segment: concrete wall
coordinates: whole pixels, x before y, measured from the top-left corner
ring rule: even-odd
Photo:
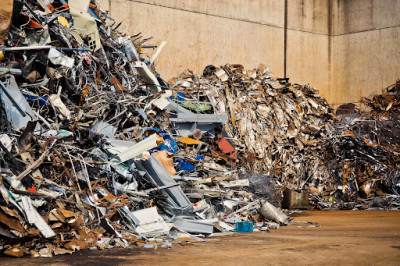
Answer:
[[[331,60],[330,56],[329,15],[329,0],[317,0],[313,1],[307,0],[287,0],[287,16],[288,20],[287,25],[287,76],[293,82],[304,84],[309,83],[320,90],[320,92],[324,97],[328,97],[331,90],[330,77],[330,64]]]
[[[161,43],[165,39],[168,43],[156,61],[156,68],[165,79],[179,75],[186,67],[200,74],[207,64],[221,65],[228,63],[241,63],[247,68],[255,68],[261,63],[271,66],[274,73],[278,76],[283,76],[286,59],[286,72],[291,81],[303,84],[309,83],[320,90],[321,94],[333,104],[358,101],[361,96],[367,96],[393,83],[400,75],[400,0],[287,0],[287,23],[286,58],[285,53],[285,0],[114,0],[99,0],[101,8],[110,11],[111,17],[123,22],[122,30],[132,35],[141,32],[147,37],[155,37],[149,43]],[[148,50],[150,56],[154,51]]]
[[[261,63],[271,65],[278,76],[283,76],[283,41],[284,5],[282,1],[269,0],[265,1],[253,0],[222,0],[190,1],[178,0],[174,1],[152,0],[132,1],[104,0],[99,2],[102,9],[109,9],[111,16],[119,21],[123,21],[123,31],[133,35],[141,31],[145,37],[155,37],[148,43],[155,43],[159,44],[164,40],[168,42],[155,62],[156,68],[165,79],[176,76],[188,68],[200,74],[206,65],[213,64],[218,66],[228,63],[241,63],[247,68],[256,68]],[[155,51],[147,50],[151,54]]]
[[[357,101],[360,97],[364,97],[376,92],[392,84],[395,80],[400,78],[400,1],[396,0],[335,0],[333,7],[333,44],[332,86],[336,90],[332,90],[330,98],[333,103],[341,103],[349,101]]]

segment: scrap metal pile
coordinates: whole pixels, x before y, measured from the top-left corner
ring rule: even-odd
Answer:
[[[150,59],[146,58],[145,49],[156,48],[140,35],[127,36],[116,31],[119,26],[92,2],[79,0],[29,1],[9,1],[0,8],[9,10],[0,22],[8,27],[2,27],[0,53],[0,134],[0,249],[3,254],[18,257],[29,254],[35,257],[70,253],[82,249],[99,249],[137,245],[148,247],[170,247],[171,242],[199,241],[198,236],[234,231],[236,222],[253,221],[255,230],[262,230],[288,223],[289,218],[265,199],[275,200],[271,195],[257,195],[249,191],[249,180],[239,176],[238,157],[235,148],[224,136],[223,125],[228,119],[219,106],[218,95],[199,94],[193,101],[178,89],[170,89],[154,69],[152,63],[159,51]],[[275,193],[274,183],[268,182],[268,192]],[[259,177],[268,180],[264,175],[249,175]]]
[[[386,88],[382,94],[363,99],[363,105],[366,109],[361,112],[355,104],[346,104],[339,107],[336,112],[337,117],[340,121],[336,123],[334,129],[323,141],[326,165],[330,176],[335,181],[334,186],[328,189],[331,193],[330,199],[334,201],[342,208],[366,208],[371,207],[396,208],[400,206],[400,116],[400,80]],[[336,191],[335,196],[331,191]]]
[[[206,68],[202,77],[187,72],[180,76],[175,88],[192,92],[193,97],[198,97],[198,90],[215,101],[218,111],[229,115],[229,121],[225,125],[226,134],[238,149],[240,159],[239,164],[249,171],[261,172],[270,177],[281,187],[292,189],[303,189],[308,184],[330,182],[329,174],[324,167],[324,160],[321,142],[326,135],[331,131],[334,120],[334,114],[327,101],[318,94],[316,90],[308,85],[289,84],[287,79],[277,79],[263,66],[256,70],[246,72],[242,65],[227,65],[218,69],[212,66]],[[258,187],[262,188],[263,182],[258,182]]]
[[[386,208],[398,208],[400,204],[399,191],[400,187],[399,128],[399,82],[389,88],[381,95],[377,95],[370,99],[365,99],[365,104],[372,108],[360,114],[355,104],[348,104],[339,107],[335,116],[327,101],[319,95],[315,89],[307,85],[290,84],[287,79],[277,79],[263,66],[256,70],[247,71],[240,65],[226,65],[218,69],[211,65],[205,68],[202,78],[186,70],[177,80],[175,88],[190,95],[193,100],[207,97],[213,102],[219,112],[228,114],[229,120],[225,125],[225,135],[238,149],[239,164],[248,170],[261,172],[273,180],[281,190],[307,190],[311,196],[311,204],[318,208],[358,208],[362,209],[375,207]],[[271,181],[256,177],[249,177],[254,193],[263,195],[268,190],[263,187]]]
[[[238,230],[242,222],[254,222],[254,230],[267,230],[289,222],[289,218],[276,207],[284,190],[309,191],[310,203],[317,208],[398,208],[400,204],[400,125],[400,81],[389,87],[382,94],[363,100],[368,109],[361,112],[355,104],[341,105],[335,114],[325,99],[310,85],[289,84],[289,80],[274,77],[265,66],[248,72],[241,65],[207,66],[202,76],[186,71],[174,80],[172,87],[155,71],[153,63],[165,43],[161,44],[150,59],[145,50],[158,48],[140,34],[128,36],[117,31],[119,25],[90,0],[18,1],[7,0],[1,9],[8,9],[1,19],[0,74],[0,249],[3,254],[17,257],[29,254],[35,257],[71,253],[77,250],[132,246],[157,247],[170,247],[172,242],[199,241],[201,236]]]

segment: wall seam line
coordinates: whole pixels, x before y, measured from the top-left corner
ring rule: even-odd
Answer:
[[[125,0],[123,1],[115,1],[113,2],[120,3],[133,2],[148,5],[156,6],[171,9],[188,12],[197,14],[204,15],[226,19],[238,21],[267,26],[283,29],[285,27],[272,24],[259,22],[250,20],[236,18],[228,17],[220,15],[213,14],[196,11],[185,9],[184,8],[172,7],[164,5],[149,3],[143,1],[137,0]]]
[[[337,34],[332,35],[333,37],[347,35],[361,33],[367,32],[376,31],[387,29],[396,28],[400,27],[400,25],[393,25],[395,26],[391,26],[379,28],[365,30],[352,32]]]
[[[174,7],[146,2],[138,0],[126,0],[122,1],[114,1],[118,3],[133,2],[148,5],[156,6],[171,9],[182,11],[203,15],[215,17],[231,20],[237,21],[266,26],[282,29],[285,29],[285,27],[280,26],[272,24],[259,22],[250,20],[235,18],[219,15],[214,14],[195,11],[182,8]],[[333,36],[333,37],[346,35],[366,32],[400,27],[400,25],[393,25],[395,26],[391,26],[379,28],[365,30],[352,32],[347,33],[335,34],[330,35],[329,33],[315,32],[306,30],[296,29],[291,28],[287,27],[287,30],[302,32],[310,33],[313,34],[329,36]]]

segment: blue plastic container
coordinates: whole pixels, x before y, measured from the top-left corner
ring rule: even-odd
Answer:
[[[253,232],[253,222],[236,222],[236,230],[234,231],[239,232],[245,233],[252,232]]]

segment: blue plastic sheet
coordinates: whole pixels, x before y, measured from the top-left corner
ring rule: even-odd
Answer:
[[[23,96],[24,96],[26,100],[30,101],[34,101],[40,103],[38,104],[42,107],[46,105],[47,99],[44,97],[40,96],[36,96],[23,94]]]
[[[202,161],[206,162],[206,159],[203,157],[205,156],[199,155],[197,157],[196,155],[196,160],[202,160]]]
[[[194,171],[195,169],[195,167],[187,161],[180,158],[178,159],[177,159],[179,170],[180,171]]]
[[[157,147],[152,150],[160,150],[158,151],[166,150],[171,153],[176,154],[178,147],[177,142],[172,139],[168,134],[168,132],[164,131],[160,131],[160,130],[156,128],[153,128],[146,130],[144,133],[146,137],[151,135],[154,133],[156,133],[164,139],[164,142],[162,143]]]
[[[185,94],[182,92],[177,92],[177,97],[175,98],[179,101],[183,102],[185,99]],[[168,98],[172,99],[175,97],[171,96]]]

